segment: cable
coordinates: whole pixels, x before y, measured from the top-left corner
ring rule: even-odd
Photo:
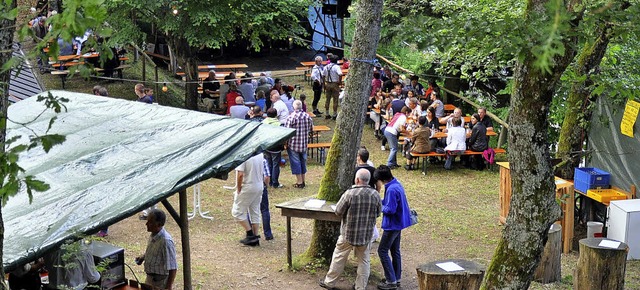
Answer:
[[[130,266],[126,263],[123,263],[129,268],[138,284],[140,285],[141,283],[138,278],[137,276]]]

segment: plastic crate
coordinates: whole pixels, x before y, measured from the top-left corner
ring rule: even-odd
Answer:
[[[595,185],[591,184],[591,185],[587,183],[578,181],[574,181],[574,189],[583,193],[586,194],[586,192],[590,189],[609,189],[610,187],[610,185]]]
[[[587,197],[602,203],[608,205],[610,201],[615,200],[623,200],[627,199],[627,195],[625,193],[612,189],[588,189],[587,192]]]
[[[587,168],[575,168],[574,175],[574,180],[575,188],[580,191],[585,192],[589,189],[600,188],[609,188],[610,180],[610,173],[600,169],[596,168]]]

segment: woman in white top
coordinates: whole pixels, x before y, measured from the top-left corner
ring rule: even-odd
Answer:
[[[386,127],[384,134],[389,144],[390,150],[389,156],[387,162],[387,164],[391,169],[398,168],[396,154],[398,150],[398,138],[401,132],[405,131],[405,126],[407,119],[406,115],[412,110],[405,106],[402,108],[401,112],[394,114],[393,118]]]
[[[454,117],[452,120],[453,127],[449,128],[447,134],[447,145],[445,148],[447,155],[447,159],[445,163],[445,169],[449,170],[455,158],[455,154],[462,152],[466,150],[466,134],[465,130],[461,125],[462,123],[461,118]]]

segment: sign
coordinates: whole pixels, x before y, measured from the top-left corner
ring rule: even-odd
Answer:
[[[626,104],[624,113],[622,118],[620,127],[622,134],[628,136],[632,138],[634,137],[633,132],[633,128],[635,124],[640,108],[640,103],[632,100],[628,100],[627,104]]]

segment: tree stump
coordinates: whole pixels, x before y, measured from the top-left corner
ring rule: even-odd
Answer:
[[[480,288],[485,271],[485,267],[474,262],[460,259],[452,259],[448,260],[438,261],[420,265],[417,269],[417,275],[419,287],[420,290],[444,290],[448,289],[455,290],[476,290]],[[465,269],[460,271],[447,272],[436,265],[438,263],[453,262]]]
[[[579,240],[579,257],[577,266],[574,273],[573,285],[573,289],[579,290],[586,289],[608,289],[606,290],[624,289],[624,283],[627,253],[629,249],[627,244],[621,242],[618,248],[611,248],[599,246],[600,242],[604,240],[614,241],[606,238],[587,238]]]
[[[534,280],[544,284],[555,282],[561,280],[561,262],[562,240],[562,227],[558,224],[553,224],[548,233],[548,239],[543,252],[542,257],[534,274]]]

